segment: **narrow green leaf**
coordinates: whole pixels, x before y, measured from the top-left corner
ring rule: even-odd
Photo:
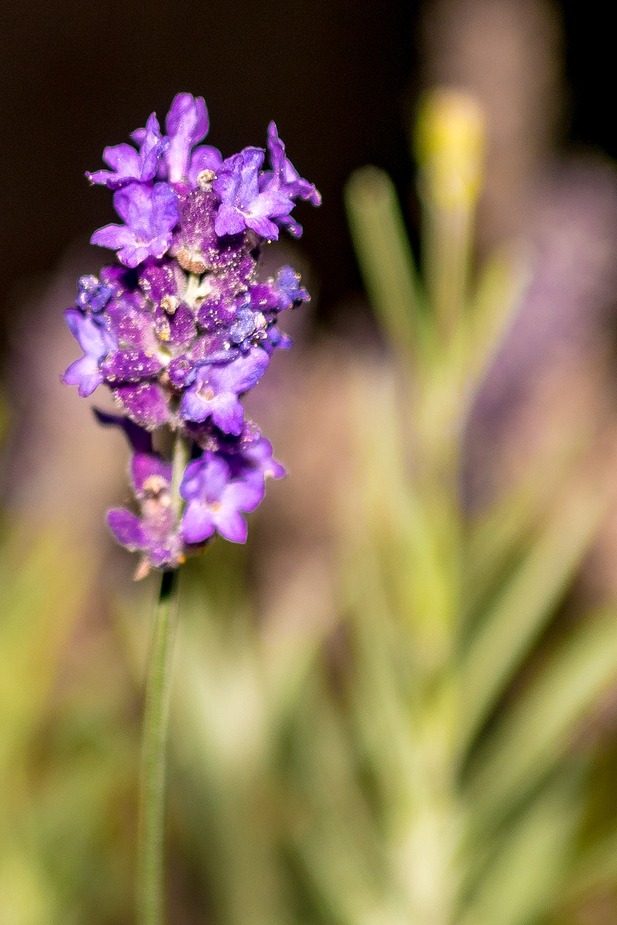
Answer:
[[[493,845],[485,871],[457,925],[532,925],[552,904],[565,879],[579,812],[577,801],[580,774],[569,770],[546,791],[542,792],[525,814],[503,833],[498,845]]]
[[[552,653],[528,687],[506,712],[477,754],[471,769],[465,794],[472,813],[471,826],[478,831],[494,826],[508,809],[532,790],[539,782],[564,756],[578,725],[596,700],[617,675],[617,614],[611,610],[583,621]]]
[[[590,545],[607,505],[607,495],[583,484],[579,489],[570,491],[539,538],[532,546],[482,624],[463,659],[461,670],[463,697],[463,743],[469,743],[491,711],[518,667],[548,622]]]
[[[417,350],[417,340],[421,333],[422,319],[416,270],[394,185],[386,173],[374,167],[365,167],[355,172],[346,185],[345,200],[351,232],[368,295],[383,328],[395,347],[404,346],[412,356]]]

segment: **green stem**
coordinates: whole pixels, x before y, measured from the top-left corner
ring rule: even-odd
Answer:
[[[147,674],[141,762],[137,876],[138,896],[138,925],[164,925],[164,870],[163,853],[164,829],[165,751],[167,732],[172,658],[177,596],[177,570],[163,572]]]
[[[176,620],[178,569],[163,572],[147,672],[141,761],[137,875],[138,925],[163,925],[165,919],[164,910],[165,886],[163,853],[164,835],[165,759],[171,680],[173,642]],[[174,440],[170,497],[177,523],[181,518],[183,504],[180,494],[180,485],[190,453],[190,443],[178,432]]]
[[[180,485],[188,462],[190,457],[190,443],[181,433],[177,433],[174,442],[172,458],[172,476],[170,490],[170,496],[176,518],[176,522],[179,523],[183,508],[183,502],[180,492]]]

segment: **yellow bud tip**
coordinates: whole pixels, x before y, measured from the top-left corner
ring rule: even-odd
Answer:
[[[443,208],[471,207],[477,199],[481,184],[485,142],[485,124],[483,111],[474,97],[464,91],[447,88],[440,88],[427,92],[419,104],[415,135],[415,149],[422,176],[423,193]]]

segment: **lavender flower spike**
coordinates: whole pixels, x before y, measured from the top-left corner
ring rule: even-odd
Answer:
[[[286,471],[273,457],[271,444],[246,417],[242,399],[264,376],[274,351],[292,345],[278,324],[280,313],[310,299],[297,274],[290,266],[267,278],[260,274],[260,257],[267,244],[278,237],[282,228],[299,235],[301,229],[292,215],[297,199],[319,204],[319,192],[294,169],[272,122],[268,131],[269,168],[264,169],[265,149],[250,146],[224,160],[216,148],[201,144],[210,128],[205,100],[188,93],[176,94],[164,122],[164,136],[155,113],[131,137],[133,142],[104,149],[107,168],[87,175],[92,182],[113,190],[113,203],[121,221],[96,230],[90,241],[117,252],[117,263],[103,268],[98,276],[82,276],[74,305],[66,311],[67,325],[84,353],[65,371],[63,379],[85,397],[103,384],[110,389],[118,414],[97,413],[102,424],[122,427],[132,447],[131,477],[133,506],[112,509],[107,516],[111,533],[123,547],[140,555],[139,578],[152,569],[174,571],[188,555],[203,549],[217,534],[233,542],[245,542],[248,528],[245,516],[263,501],[267,477],[280,478]],[[173,454],[162,456],[153,448],[174,446]]]

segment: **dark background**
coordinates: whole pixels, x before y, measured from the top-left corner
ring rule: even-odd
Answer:
[[[318,184],[325,201],[318,213],[303,205],[298,216],[305,227],[303,245],[319,280],[323,318],[340,298],[359,285],[346,230],[341,199],[341,185],[354,168],[370,161],[389,169],[402,191],[412,180],[405,137],[405,107],[418,70],[417,26],[421,8],[419,3],[318,0],[209,4],[192,0],[172,4],[159,0],[143,3],[109,0],[101,5],[80,0],[5,0],[0,43],[2,138],[0,145],[0,330],[15,309],[18,281],[50,272],[67,246],[75,240],[86,242],[91,231],[114,218],[108,192],[89,188],[82,172],[99,168],[103,146],[122,142],[154,109],[162,119],[175,93],[183,89],[206,97],[211,119],[210,141],[227,156],[248,144],[264,144],[267,122],[274,117],[291,157],[303,175]],[[562,3],[569,98],[564,135],[568,143],[592,146],[617,156],[617,123],[614,100],[614,38],[605,4]]]

